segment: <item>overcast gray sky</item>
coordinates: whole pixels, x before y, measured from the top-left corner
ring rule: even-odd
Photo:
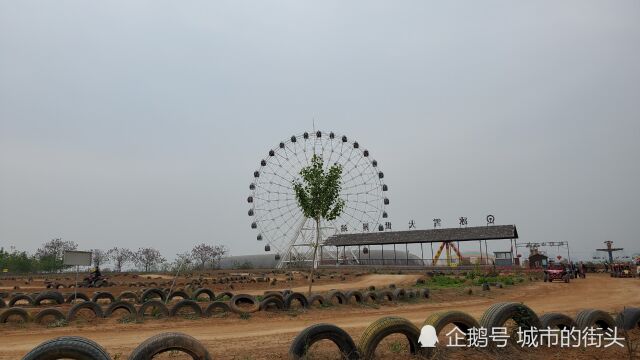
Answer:
[[[570,241],[575,254],[587,257],[607,239],[630,250],[640,250],[637,226],[640,216],[640,7],[639,1],[271,1],[109,1],[0,1],[0,245],[33,250],[54,236],[77,242],[81,248],[157,246],[168,258],[201,242],[226,243],[234,254],[261,253],[247,214],[248,185],[261,158],[280,141],[311,128],[314,117],[319,129],[347,134],[368,148],[379,162],[389,188],[390,214],[394,229],[405,229],[410,218],[421,228],[429,228],[433,217],[443,218],[443,226],[457,226],[458,216],[468,216],[470,225],[483,225],[485,214],[494,213],[499,224],[516,224],[522,241]]]

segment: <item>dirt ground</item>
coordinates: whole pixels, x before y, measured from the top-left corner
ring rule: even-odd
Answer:
[[[346,330],[356,342],[366,327],[378,318],[391,315],[407,318],[419,327],[428,315],[437,311],[454,309],[464,311],[479,319],[484,311],[493,303],[505,301],[524,302],[539,315],[548,312],[560,312],[573,316],[582,309],[597,308],[613,313],[630,306],[640,307],[640,279],[615,279],[603,274],[589,275],[586,279],[575,280],[568,284],[535,282],[500,289],[494,288],[487,292],[475,291],[471,296],[460,289],[432,291],[432,298],[425,301],[374,306],[366,305],[348,305],[280,313],[262,312],[256,313],[246,320],[232,314],[223,318],[212,318],[192,320],[172,318],[148,321],[144,323],[121,323],[114,319],[105,319],[96,324],[72,325],[56,328],[48,328],[33,324],[0,326],[0,359],[18,359],[41,342],[59,336],[83,336],[98,342],[116,359],[126,359],[129,353],[144,340],[156,334],[169,331],[186,333],[198,339],[207,347],[215,359],[276,359],[287,358],[287,351],[294,337],[305,327],[318,323],[332,323]],[[514,349],[497,354],[469,349],[452,351],[446,348],[437,358],[491,359],[495,358],[516,359],[609,359],[628,358],[625,350],[611,348],[605,349],[544,349],[526,350]],[[419,275],[380,275],[373,274],[350,278],[344,282],[320,284],[314,290],[362,288],[371,285],[387,285],[392,282],[400,286],[411,286]],[[400,351],[381,351],[380,356],[386,358],[406,358],[400,345]],[[252,289],[248,292],[259,293],[269,288],[265,285],[265,289]],[[328,346],[320,344],[323,355]],[[303,285],[294,290],[306,290]]]

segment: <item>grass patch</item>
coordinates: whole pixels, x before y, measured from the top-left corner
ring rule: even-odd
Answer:
[[[57,320],[56,320],[47,324],[47,328],[52,328],[65,327],[69,324],[68,323],[66,319],[59,319]]]
[[[119,320],[118,318],[118,322],[122,324],[135,323],[137,322],[137,316],[133,314],[129,314],[129,315],[122,316]]]
[[[240,319],[244,320],[248,320],[251,319],[251,314],[246,312],[244,312],[239,315]]]
[[[400,341],[394,341],[389,344],[389,351],[395,354],[401,353],[402,352],[406,350],[406,345]]]

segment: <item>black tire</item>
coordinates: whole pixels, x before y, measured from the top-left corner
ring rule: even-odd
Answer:
[[[640,308],[625,308],[622,312],[617,315],[616,320],[618,327],[628,331],[633,329],[637,327],[640,328]]]
[[[205,316],[210,317],[215,315],[217,309],[220,309],[222,313],[227,313],[231,312],[231,310],[227,303],[218,301],[214,301],[208,305],[205,311]]]
[[[131,291],[124,291],[117,297],[117,301],[127,301],[124,299],[132,299],[134,304],[139,302],[139,298],[137,294],[135,292]]]
[[[1,297],[0,300],[0,308],[4,308],[7,307],[7,306],[5,302]]]
[[[406,295],[406,291],[402,288],[395,288],[397,289],[393,290],[393,295],[395,299],[399,301],[402,300],[406,300],[407,296]]]
[[[203,313],[202,309],[197,302],[194,301],[189,299],[183,299],[174,305],[170,310],[170,316],[173,317],[177,316],[180,309],[187,307],[193,310],[196,316],[198,317],[202,317]]]
[[[170,293],[167,301],[170,301],[176,297],[181,297],[183,301],[184,300],[190,300],[191,298],[185,291],[179,290],[177,290]]]
[[[577,314],[576,319],[577,328],[582,330],[588,327],[599,327],[605,330],[608,328],[613,330],[616,326],[616,321],[607,313],[601,310],[593,309],[586,309],[581,311]]]
[[[541,328],[545,329],[547,328],[564,330],[562,329],[570,329],[577,326],[576,322],[570,317],[566,315],[561,313],[552,312],[550,313],[545,313],[539,317],[541,324]]]
[[[65,301],[63,295],[58,292],[53,291],[49,291],[47,292],[41,293],[36,296],[33,303],[35,306],[40,305],[42,301],[48,300],[52,300],[53,301],[57,304],[59,305],[64,303]]]
[[[378,294],[374,291],[369,291],[364,294],[364,301],[370,300],[374,303],[378,302],[379,301]]]
[[[307,298],[301,293],[297,292],[294,292],[289,294],[284,297],[284,305],[286,309],[290,308],[294,300],[297,300],[301,306],[305,309],[309,308],[309,303]]]
[[[89,309],[95,314],[96,318],[103,318],[104,314],[102,308],[96,303],[92,301],[86,301],[81,303],[76,304],[71,307],[67,315],[67,321],[70,322],[74,321],[79,311],[85,309]]]
[[[78,293],[73,293],[68,296],[65,302],[67,303],[71,303],[75,300],[77,299],[81,299],[85,301],[91,301],[89,297],[84,293],[80,292],[76,292]]]
[[[377,293],[378,302],[383,302],[386,300],[390,302],[394,302],[396,300],[394,295],[392,291],[388,290],[382,290]]]
[[[337,290],[332,290],[334,291],[331,291],[327,294],[326,299],[330,302],[334,303],[334,299],[337,300],[338,304],[342,305],[346,305],[348,301],[347,300],[346,296],[342,292]]]
[[[265,300],[271,297],[274,297],[280,299],[284,304],[285,298],[281,293],[277,292],[268,292],[263,296],[263,300]]]
[[[105,350],[98,344],[86,338],[66,336],[68,337],[61,337],[49,340],[42,343],[37,346],[24,356],[22,360],[52,360],[63,359],[86,360],[111,360],[111,358]]]
[[[217,295],[216,300],[222,300],[225,296],[229,298],[229,299],[233,298],[234,294],[230,292],[226,291],[224,291]]]
[[[274,307],[278,310],[282,310],[286,309],[286,307],[284,301],[277,297],[273,296],[269,296],[261,301],[259,304],[259,310],[262,311],[268,311],[272,309]]]
[[[364,296],[361,291],[356,290],[352,290],[345,293],[345,296],[347,300],[347,303],[355,303],[359,304],[364,302]]]
[[[123,309],[127,310],[129,314],[134,316],[137,317],[137,311],[135,307],[132,303],[127,301],[120,300],[114,302],[109,305],[104,314],[105,317],[110,317],[114,311],[121,309]]]
[[[255,312],[259,310],[259,304],[254,296],[246,294],[238,294],[233,296],[229,302],[229,306],[231,310],[235,313],[239,314],[246,313],[251,313]],[[251,308],[245,309],[239,307],[238,304],[240,302],[250,303],[252,304]]]
[[[150,300],[139,306],[137,318],[141,320],[145,318],[145,313],[150,307],[158,310],[160,317],[169,317],[170,315],[169,309],[167,307],[162,301],[156,300]]]
[[[33,299],[31,296],[24,294],[19,294],[12,297],[9,302],[8,305],[10,307],[16,306],[15,304],[19,301],[25,300],[28,301],[28,305],[33,305],[34,300]]]
[[[93,302],[98,303],[99,300],[108,299],[110,303],[112,303],[116,301],[116,300],[112,293],[108,292],[96,292],[93,296],[91,300]]]
[[[326,300],[324,296],[320,294],[313,294],[308,298],[308,302],[310,307],[314,305],[316,302],[321,306],[325,304],[326,302]]]
[[[290,345],[289,352],[289,358],[295,360],[307,359],[307,351],[315,343],[322,340],[329,340],[337,345],[344,358],[351,360],[356,360],[360,358],[355,344],[349,334],[340,328],[334,325],[321,323],[308,327],[299,333]]]
[[[24,323],[28,322],[32,319],[30,315],[25,309],[17,307],[12,307],[5,310],[1,313],[0,314],[0,323],[6,323],[11,316],[17,316],[21,318]]]
[[[146,290],[145,290],[140,297],[140,302],[144,303],[148,301],[153,299],[155,297],[159,297],[163,303],[166,299],[166,294],[161,289],[157,288],[151,288]]]
[[[509,320],[513,320],[521,329],[541,328],[540,320],[534,311],[524,304],[512,302],[505,302],[503,303],[497,303],[489,307],[482,316],[479,322],[481,326],[487,329],[491,329],[499,327],[504,327],[504,324]],[[491,347],[497,345],[493,342],[489,342]]]
[[[422,326],[429,325],[434,326],[437,335],[448,325],[452,324],[459,328],[464,334],[467,334],[470,328],[480,328],[479,322],[473,317],[465,312],[453,310],[451,311],[447,311],[437,312],[432,314],[426,318]]]
[[[146,340],[133,350],[128,360],[145,360],[152,359],[155,355],[169,351],[177,350],[189,354],[194,360],[211,360],[212,358],[207,349],[196,339],[188,335],[180,333],[163,333],[154,336]]]
[[[373,359],[376,349],[381,341],[386,337],[392,334],[401,334],[405,336],[409,342],[411,354],[415,354],[420,348],[418,341],[420,334],[420,330],[412,323],[406,319],[399,317],[394,317],[390,316],[381,318],[375,321],[367,327],[360,338],[358,345],[358,349],[363,359]]]
[[[49,316],[53,316],[57,322],[57,320],[65,320],[66,316],[58,309],[54,308],[47,308],[40,311],[34,316],[33,321],[41,324],[43,320],[44,319]]]
[[[209,297],[209,301],[214,301],[215,299],[215,295],[213,291],[209,289],[205,288],[200,288],[195,291],[193,296],[193,300],[197,300],[198,299],[200,295],[205,294]]]

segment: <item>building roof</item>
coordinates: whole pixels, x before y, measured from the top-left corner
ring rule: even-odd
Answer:
[[[419,230],[375,232],[365,233],[340,234],[329,237],[323,244],[327,246],[345,246],[368,245],[396,244],[453,241],[491,240],[508,239],[518,239],[518,234],[515,225],[494,225],[488,226]]]

